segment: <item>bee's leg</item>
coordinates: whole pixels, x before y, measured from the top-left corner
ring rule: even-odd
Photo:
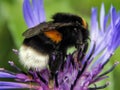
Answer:
[[[51,72],[51,77],[52,79],[57,75],[58,71],[58,69],[59,71],[64,61],[63,53],[60,51],[55,51],[54,54],[53,53],[50,57],[49,63],[49,67]]]
[[[83,36],[81,31],[77,32],[79,33],[78,38],[75,44],[75,46],[77,49],[78,56],[77,54],[78,61],[79,59],[80,61],[84,58],[85,54],[87,51],[88,46],[88,42],[87,41],[83,41]]]
[[[82,60],[84,57],[87,51],[88,47],[88,42],[84,42],[83,47],[82,45],[81,57],[80,55],[79,60]]]

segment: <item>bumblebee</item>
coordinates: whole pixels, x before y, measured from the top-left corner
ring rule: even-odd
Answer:
[[[50,70],[52,73],[56,73],[57,70],[59,70],[64,62],[64,61],[66,54],[67,51],[69,47],[73,46],[79,50],[80,50],[82,46],[82,52],[86,53],[87,44],[87,40],[89,36],[88,26],[85,20],[82,18],[78,16],[70,14],[64,13],[57,13],[51,18],[54,20],[50,21],[41,23],[38,25],[34,27],[30,28],[23,33],[23,35],[25,38],[21,47],[20,46],[19,55],[20,61],[23,65],[29,69],[31,68],[36,70],[39,71],[40,71],[48,67],[49,65]]]

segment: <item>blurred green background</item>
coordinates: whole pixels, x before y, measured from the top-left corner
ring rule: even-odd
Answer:
[[[22,6],[23,0],[0,0],[0,67],[4,67],[11,70],[12,68],[9,66],[8,61],[12,60],[13,61],[20,67],[23,67],[19,64],[18,60],[18,56],[13,53],[12,50],[13,48],[18,49],[19,49],[23,39],[22,35],[21,35],[23,31],[24,31],[28,28],[27,27],[24,20],[22,10]],[[98,11],[100,11],[101,3],[103,2],[105,5],[106,13],[108,12],[111,5],[113,5],[116,9],[118,12],[120,9],[120,0],[45,0],[44,3],[47,20],[51,20],[50,19],[54,13],[59,12],[66,12],[75,14],[79,15],[83,17],[87,20],[88,23],[90,23],[91,12],[91,8],[93,7],[97,7],[98,9]],[[111,73],[109,74],[110,78],[104,81],[106,82],[107,80],[111,82],[111,85],[105,89],[103,90],[120,90],[120,84],[119,86],[120,80],[120,65],[118,65],[115,70]],[[114,56],[111,59],[110,63],[105,67],[106,69],[112,66],[115,61],[120,61],[120,49],[117,49]],[[103,81],[101,85],[105,84],[103,83]]]

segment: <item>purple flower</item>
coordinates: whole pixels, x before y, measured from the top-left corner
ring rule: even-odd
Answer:
[[[0,90],[7,89],[13,89],[17,88],[18,89],[22,89],[26,88],[36,90],[93,90],[105,88],[109,83],[107,81],[104,85],[96,86],[95,83],[105,79],[108,78],[107,74],[113,70],[116,66],[118,63],[117,61],[110,69],[105,72],[102,72],[106,64],[110,59],[110,57],[114,54],[115,50],[119,47],[120,43],[120,15],[118,14],[113,6],[112,5],[109,12],[106,16],[104,8],[104,4],[103,3],[101,7],[100,18],[100,22],[98,22],[97,17],[97,10],[96,8],[92,8],[91,26],[90,33],[90,46],[88,51],[85,55],[83,59],[78,62],[75,60],[74,53],[67,55],[67,57],[64,63],[63,70],[59,70],[57,75],[56,75],[54,80],[49,80],[50,76],[50,72],[48,68],[39,72],[34,70],[30,70],[26,72],[25,72],[19,68],[11,61],[9,61],[9,64],[17,70],[19,72],[15,73],[4,69],[5,68],[0,68],[0,78],[3,78],[3,81],[0,81]],[[28,27],[29,28],[33,27],[40,23],[45,21],[45,17],[43,5],[43,0],[32,0],[32,2],[29,1],[31,0],[24,0],[23,7],[23,11],[25,20]],[[4,81],[4,78],[9,78],[14,80],[12,81]],[[16,49],[15,51],[14,49],[15,53],[17,53]],[[93,84],[94,86],[89,86]]]
[[[30,1],[31,0],[24,0],[23,6],[23,10],[24,18],[28,27],[30,28],[35,26],[42,22],[44,22],[46,19],[44,10],[43,1],[44,0],[32,0],[32,5]]]

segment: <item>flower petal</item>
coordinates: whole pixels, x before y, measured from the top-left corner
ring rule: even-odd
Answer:
[[[105,26],[103,25],[105,25],[104,21],[105,15],[104,4],[102,3],[100,14],[100,25],[102,32],[105,28]]]
[[[24,88],[30,88],[32,87],[28,84],[18,83],[12,82],[8,82],[0,81],[0,90],[7,89],[12,89],[17,88],[15,89],[19,88],[21,89]]]
[[[31,4],[30,6],[30,1],[28,0],[24,0],[23,7],[23,12],[24,18],[26,22],[26,23],[29,28],[34,26],[34,19],[33,16],[34,18],[32,11]]]
[[[111,11],[110,9],[111,17],[111,25],[113,29],[115,26],[116,20],[117,18],[117,14],[115,9],[112,5],[111,7]]]
[[[90,35],[91,39],[91,40],[96,41],[98,34],[98,27],[97,14],[97,9],[93,8],[92,7],[92,11],[91,24],[91,29],[90,33],[91,37]]]
[[[16,76],[12,74],[5,72],[0,71],[0,78],[16,78]]]
[[[38,24],[45,21],[46,19],[44,10],[43,1],[44,0],[32,0],[33,6],[33,11],[34,17],[36,21],[36,24]]]
[[[45,14],[43,6],[43,0],[32,0],[33,3],[30,2],[30,0],[24,0],[23,7],[23,12],[24,18],[28,27],[30,28],[35,26],[44,21],[45,21]]]

